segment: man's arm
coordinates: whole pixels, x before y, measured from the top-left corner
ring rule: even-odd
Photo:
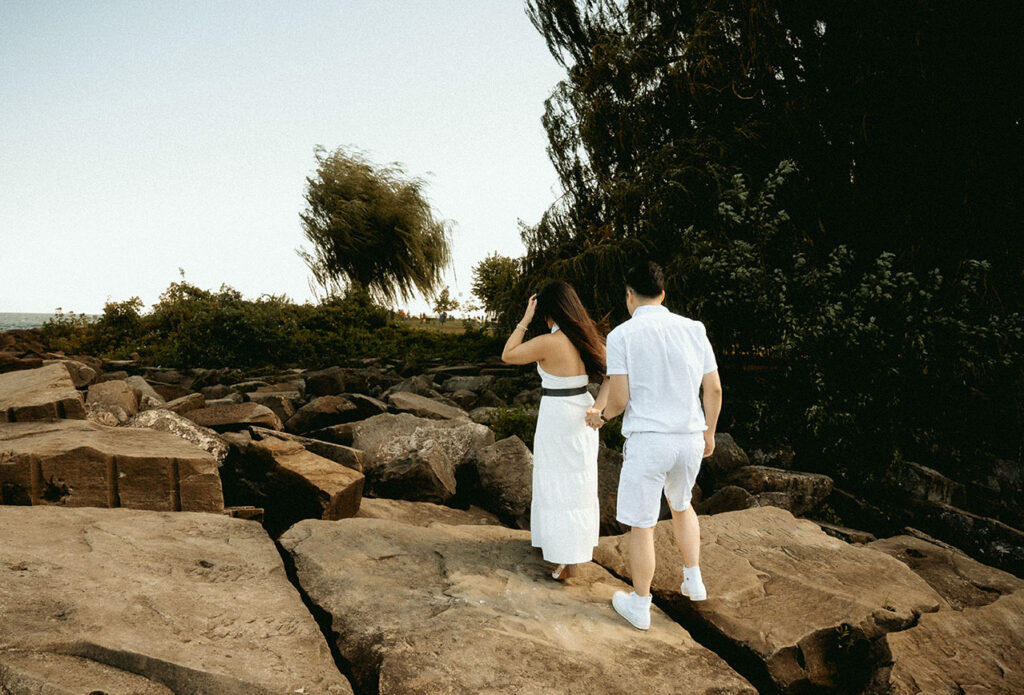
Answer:
[[[610,420],[624,412],[629,399],[629,389],[628,374],[615,374],[606,376],[593,407],[587,411],[587,423],[595,429],[600,427],[605,421]],[[603,420],[600,418],[603,410]]]
[[[703,399],[703,404],[707,429],[704,433],[705,444],[704,457],[708,457],[713,453],[715,446],[714,438],[722,403],[722,387],[717,369],[705,374],[702,379]]]

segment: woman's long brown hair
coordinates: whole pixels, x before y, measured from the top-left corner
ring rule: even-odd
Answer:
[[[545,284],[537,294],[537,315],[544,319],[550,318],[568,338],[579,353],[588,374],[591,378],[600,381],[606,373],[606,358],[605,343],[597,324],[592,320],[572,286],[562,280],[554,280]]]

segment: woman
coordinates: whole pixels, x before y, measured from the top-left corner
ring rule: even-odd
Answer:
[[[558,565],[552,576],[559,580],[577,575],[577,565],[591,560],[593,548],[598,544],[600,515],[597,494],[598,432],[586,425],[586,412],[595,401],[586,388],[591,378],[599,382],[605,373],[605,347],[601,335],[572,287],[563,281],[551,281],[530,298],[524,316],[509,338],[502,353],[502,361],[511,364],[537,363],[542,380],[542,394],[534,443],[531,531],[532,545],[542,549],[544,559]],[[545,320],[551,331],[524,343],[523,338],[536,313]]]

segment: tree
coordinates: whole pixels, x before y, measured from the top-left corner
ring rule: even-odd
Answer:
[[[449,313],[459,308],[459,303],[455,298],[451,296],[449,288],[446,286],[440,292],[434,302],[434,311],[439,314],[444,313]]]
[[[297,252],[311,270],[314,280],[330,295],[337,295],[346,284],[360,284],[376,299],[390,303],[397,299],[408,300],[415,290],[427,296],[435,292],[450,261],[450,233],[448,223],[436,218],[423,193],[424,180],[408,177],[399,163],[378,167],[367,160],[361,152],[339,148],[330,153],[318,145],[314,150],[317,163],[316,176],[307,177],[306,209],[300,216],[304,233],[312,246],[311,252],[301,248]]]
[[[493,320],[503,312],[509,310],[520,271],[520,261],[494,252],[476,264],[473,269],[472,292],[481,302],[488,317]]]

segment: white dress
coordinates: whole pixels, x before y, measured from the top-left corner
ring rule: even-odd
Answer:
[[[559,564],[576,564],[591,561],[593,548],[598,544],[600,515],[597,493],[598,483],[597,468],[598,432],[585,424],[586,410],[593,405],[594,399],[588,392],[574,396],[544,396],[541,400],[534,443],[531,516],[531,545],[541,548],[546,561]],[[558,377],[547,373],[538,365],[543,387],[557,389],[573,388],[588,385],[588,375]]]

